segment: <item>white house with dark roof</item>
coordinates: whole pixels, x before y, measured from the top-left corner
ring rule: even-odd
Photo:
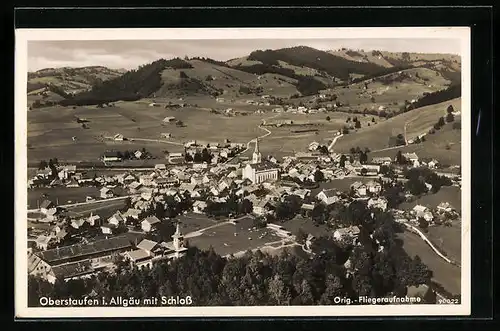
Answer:
[[[326,190],[322,190],[316,197],[325,204],[328,205],[330,205],[340,200],[335,189],[328,189]]]
[[[207,206],[207,202],[198,200],[193,203],[193,212],[198,213],[200,214],[204,212],[204,211]]]
[[[357,181],[351,185],[351,189],[355,191],[357,195],[362,196],[366,196],[367,192],[367,189],[365,184],[359,181]]]
[[[141,227],[144,232],[151,232],[161,221],[155,216],[152,216],[148,217],[141,222]]]
[[[373,180],[371,180],[365,184],[367,189],[370,193],[374,193],[379,194],[382,188],[382,187],[380,183]]]
[[[106,187],[102,187],[100,191],[100,196],[103,200],[104,199],[112,198],[114,195],[112,190]]]
[[[48,214],[52,214],[50,213],[56,209],[56,208],[55,204],[52,201],[48,200],[44,200],[40,205],[40,210],[43,214],[47,215]]]

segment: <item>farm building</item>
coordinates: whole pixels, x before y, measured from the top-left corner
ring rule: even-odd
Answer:
[[[141,222],[141,227],[144,232],[151,232],[161,221],[155,216],[150,216]]]
[[[113,136],[113,140],[118,141],[122,141],[124,140],[124,136],[121,134],[117,134]]]
[[[172,138],[172,134],[170,133],[161,133],[160,137],[163,138],[167,139],[168,138]]]
[[[111,198],[113,197],[113,193],[110,189],[106,188],[102,188],[100,191],[100,197],[104,199]]]
[[[175,122],[176,118],[174,117],[168,116],[170,117],[165,117],[163,120],[163,122],[167,123],[171,123]]]
[[[121,156],[118,152],[112,151],[108,151],[110,152],[105,152],[103,156],[103,161],[106,162],[118,162],[122,160]]]

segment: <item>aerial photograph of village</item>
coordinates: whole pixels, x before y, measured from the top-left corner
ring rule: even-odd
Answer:
[[[462,62],[459,41],[439,39],[300,39],[124,40],[28,41],[27,87],[27,301],[29,307],[66,306],[306,306],[396,304],[461,304],[462,274],[461,158]]]

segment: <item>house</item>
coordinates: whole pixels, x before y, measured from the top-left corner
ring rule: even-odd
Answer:
[[[143,239],[137,246],[137,249],[140,249],[149,254],[147,255],[153,256],[154,254],[155,249],[159,246],[158,242],[152,241],[147,239]]]
[[[336,229],[334,233],[334,237],[335,239],[340,241],[344,240],[348,238],[352,238],[356,236],[360,233],[360,229],[356,226],[351,226],[349,227]]]
[[[430,161],[427,164],[430,169],[435,169],[438,164],[438,161],[434,159]]]
[[[98,224],[100,221],[100,216],[98,215],[93,215],[91,212],[91,214],[87,220],[87,222],[88,222],[90,226],[94,226]]]
[[[124,218],[131,218],[135,220],[137,220],[139,219],[142,212],[140,210],[133,208],[129,208],[123,215]]]
[[[411,163],[416,167],[419,166],[419,159],[416,153],[403,153],[402,155],[405,159]]]
[[[120,153],[113,151],[107,151],[109,152],[105,152],[103,156],[103,161],[106,162],[120,162],[122,159]]]
[[[368,200],[368,204],[367,204],[369,208],[377,208],[383,210],[381,211],[385,211],[387,208],[387,201],[386,199],[382,197],[377,197],[379,198],[372,198]]]
[[[142,159],[141,158],[143,154],[141,151],[138,150],[134,152],[134,157],[138,159]]]
[[[47,250],[49,244],[52,240],[53,239],[52,236],[41,235],[36,238],[36,247],[41,250]]]
[[[137,249],[135,250],[126,252],[124,255],[125,259],[131,263],[133,265],[137,266],[137,268],[149,267],[149,269],[152,265],[152,256],[145,251],[141,249]]]
[[[132,182],[132,183],[128,185],[128,187],[131,193],[136,193],[142,186],[142,184],[136,181]]]
[[[310,204],[304,203],[301,206],[301,211],[303,215],[304,216],[309,217],[311,214],[314,208],[314,204]]]
[[[164,123],[171,123],[175,122],[176,118],[174,117],[165,117],[163,120]]]
[[[320,144],[318,142],[314,141],[315,142],[310,143],[308,149],[310,151],[315,151],[319,148]]]
[[[340,199],[339,198],[335,189],[329,189],[325,190],[325,189],[321,191],[316,197],[325,204],[328,205],[330,205],[338,201]]]
[[[370,193],[374,193],[377,194],[381,192],[382,186],[381,184],[375,181],[372,180],[367,183],[366,182],[366,187]]]
[[[114,196],[113,192],[109,188],[103,187],[100,191],[100,197],[103,199],[108,199],[113,197]]]
[[[361,182],[357,181],[351,185],[351,190],[353,190],[357,195],[362,196],[366,196],[367,192],[367,190],[366,185]]]
[[[161,223],[161,221],[155,216],[150,216],[141,222],[141,227],[144,232],[149,232],[153,231],[155,227]]]
[[[56,209],[55,205],[52,201],[46,200],[44,200],[40,206],[40,210],[43,214],[47,215],[48,214],[53,214],[54,210]]]
[[[301,199],[305,199],[310,194],[311,190],[307,189],[296,189],[298,190],[294,190],[292,194],[295,195],[299,196]]]
[[[258,201],[256,205],[255,203],[253,206],[253,213],[257,215],[264,215],[266,212],[266,208],[265,208],[269,201],[268,199],[265,199]]]
[[[207,203],[204,201],[202,201],[198,200],[193,203],[193,211],[196,213],[203,213],[207,206]]]
[[[109,235],[113,234],[113,230],[116,229],[116,226],[112,224],[105,224],[101,225],[101,230],[103,234]]]
[[[446,202],[442,202],[437,206],[437,210],[441,212],[450,212],[454,211],[454,209],[451,205],[450,203]]]
[[[108,224],[113,224],[111,225],[117,226],[122,223],[124,223],[124,220],[120,212],[117,212],[114,214],[107,220]]]
[[[371,161],[373,164],[384,165],[390,165],[392,163],[392,159],[389,157],[373,157]]]
[[[80,219],[74,219],[71,221],[71,225],[74,229],[78,229],[82,227],[86,222],[86,219],[82,218]]]
[[[169,139],[167,138],[172,138],[172,134],[170,133],[161,133],[160,138]]]
[[[124,136],[121,134],[117,134],[113,136],[113,140],[118,141],[122,141],[124,140]]]
[[[164,164],[155,164],[155,170],[166,170],[166,165]]]

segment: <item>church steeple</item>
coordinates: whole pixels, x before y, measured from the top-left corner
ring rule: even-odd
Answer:
[[[175,233],[172,235],[173,241],[173,245],[175,250],[178,251],[182,248],[183,242],[183,236],[180,231],[180,227],[178,222],[177,224]]]
[[[252,163],[254,164],[261,163],[261,154],[259,150],[258,142],[258,138],[256,138],[255,143],[255,149],[253,155]]]

